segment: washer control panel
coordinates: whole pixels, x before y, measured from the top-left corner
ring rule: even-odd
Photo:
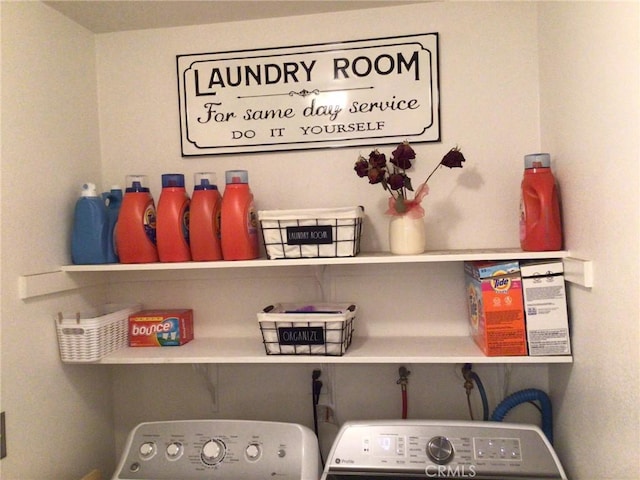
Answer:
[[[216,480],[277,478],[281,480],[318,480],[321,470],[317,439],[312,431],[302,425],[274,422],[231,420],[196,420],[190,421],[150,422],[138,425],[129,435],[126,446],[113,480],[144,480],[148,479],[191,480],[216,478]]]
[[[536,426],[489,422],[424,421],[405,420],[400,422],[349,422],[344,424],[336,439],[328,458],[322,480],[345,478],[349,475],[368,474],[417,476],[429,478],[538,478],[566,480],[564,471],[553,449],[540,429]]]

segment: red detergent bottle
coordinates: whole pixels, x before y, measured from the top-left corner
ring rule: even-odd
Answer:
[[[245,260],[257,258],[259,254],[257,217],[254,205],[254,198],[248,183],[248,172],[244,170],[232,170],[225,172],[226,185],[222,200],[221,213],[221,247],[224,260]]]
[[[550,167],[550,155],[546,153],[527,154],[524,158],[525,169],[521,187],[520,218],[520,238],[521,248],[526,251],[547,251],[560,250],[563,243],[559,196],[555,180]]]
[[[191,200],[189,226],[189,239],[192,259],[196,261],[214,261],[222,259],[220,239],[221,196],[218,189],[215,173],[201,172],[194,175],[194,189]]]
[[[117,227],[115,232],[116,244],[120,263],[149,263],[158,262],[159,258],[156,246],[156,210],[154,201],[147,184],[147,177],[143,175],[128,175],[126,179],[126,187],[118,217]]]
[[[180,174],[162,174],[162,187],[157,210],[157,245],[160,262],[183,262],[192,260],[189,245],[189,228],[190,200],[185,190],[184,175]]]

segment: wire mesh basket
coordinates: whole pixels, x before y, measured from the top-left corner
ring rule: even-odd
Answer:
[[[263,339],[265,350],[268,355],[311,355],[342,356],[348,348],[352,340],[357,307],[353,304],[279,304],[266,307],[257,315]]]
[[[269,259],[296,258],[327,258],[356,256],[360,250],[360,242],[364,212],[363,206],[326,209],[279,210],[263,210],[258,212],[266,252]]]

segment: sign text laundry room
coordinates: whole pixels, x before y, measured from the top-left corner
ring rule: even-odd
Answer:
[[[431,33],[385,38],[299,46],[178,55],[177,65],[182,151],[183,156],[321,148],[389,143],[404,141],[427,142],[440,140],[438,57],[438,33]]]

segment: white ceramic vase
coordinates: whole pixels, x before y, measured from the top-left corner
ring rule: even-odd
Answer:
[[[413,218],[408,215],[394,215],[390,217],[389,230],[389,241],[391,253],[408,255],[415,254],[419,254],[425,252],[426,238],[426,231],[424,217]]]

